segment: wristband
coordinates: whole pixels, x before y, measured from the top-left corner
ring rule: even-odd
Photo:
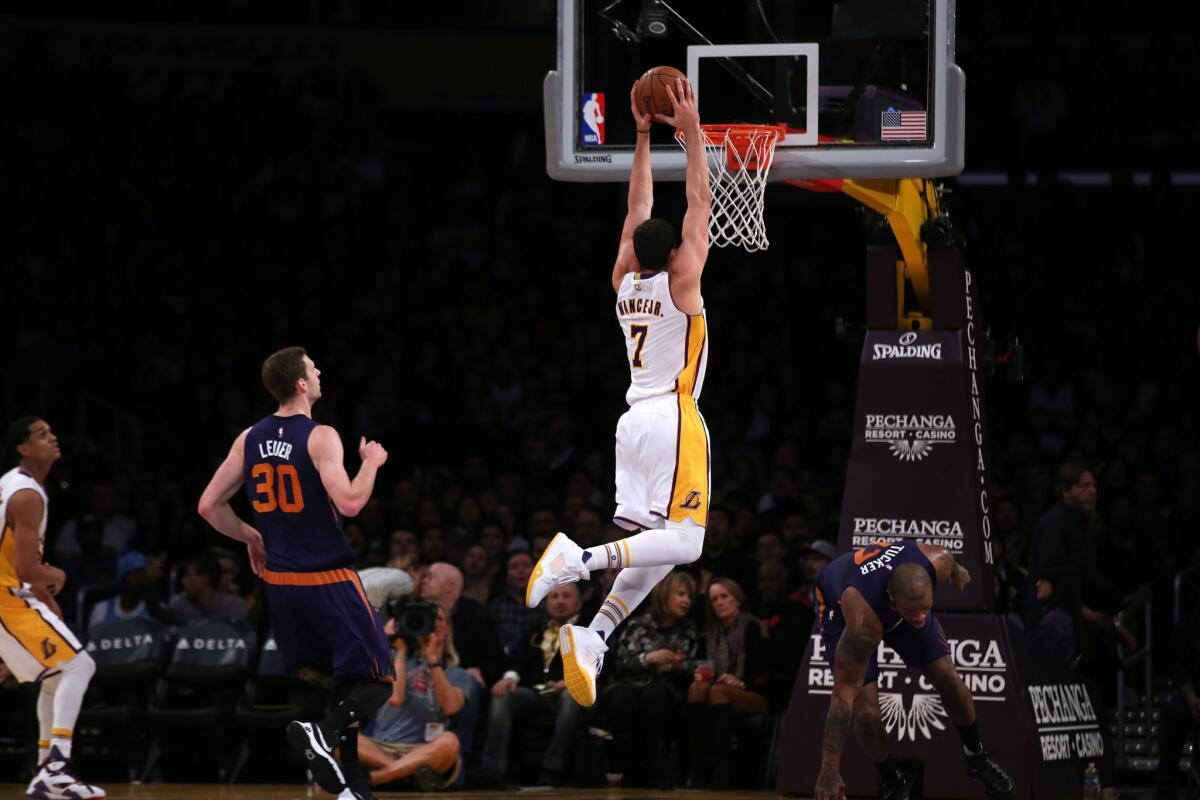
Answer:
[[[445,664],[441,659],[436,661],[432,662],[428,665],[430,669],[436,668],[440,668],[445,669]]]
[[[651,129],[638,129],[634,129],[639,133],[649,133]]]
[[[519,685],[521,681],[520,674],[514,670],[508,670],[503,674],[502,679],[510,680]]]

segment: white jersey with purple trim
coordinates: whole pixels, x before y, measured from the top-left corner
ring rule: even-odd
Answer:
[[[706,316],[703,311],[695,316],[687,314],[677,308],[672,298],[668,272],[662,271],[648,274],[630,273],[624,276],[617,294],[616,313],[625,338],[631,378],[626,400],[630,406],[641,400],[663,395],[680,394],[698,398],[702,389],[708,353]]]

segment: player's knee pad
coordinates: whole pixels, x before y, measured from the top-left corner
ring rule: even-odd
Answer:
[[[702,556],[705,527],[700,525],[688,518],[673,524],[682,547],[679,564],[688,564],[697,560]]]
[[[87,652],[81,651],[68,661],[62,663],[59,668],[62,674],[89,680],[94,675],[96,668],[94,661]]]

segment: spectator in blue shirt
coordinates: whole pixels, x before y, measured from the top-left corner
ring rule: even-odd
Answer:
[[[460,667],[449,616],[443,604],[437,603],[438,608],[434,630],[427,636],[419,637],[419,647],[409,653],[403,636],[394,640],[396,677],[392,695],[359,739],[359,756],[362,764],[371,770],[371,783],[377,785],[408,778],[416,789],[427,793],[456,783],[461,769],[459,738],[448,729],[449,720],[464,708],[466,693],[475,679]],[[386,629],[390,635],[393,629],[390,621]]]
[[[141,552],[130,550],[123,554],[117,561],[116,575],[120,593],[114,597],[99,602],[92,609],[87,626],[88,630],[101,623],[138,618],[156,618],[162,620],[166,617],[165,611],[154,590],[155,579],[161,574],[161,565],[156,559],[153,563]]]

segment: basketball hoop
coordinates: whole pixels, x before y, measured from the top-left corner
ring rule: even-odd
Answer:
[[[786,133],[786,126],[738,124],[701,124],[708,160],[712,205],[709,228],[710,244],[715,246],[738,245],[752,253],[769,247],[763,220],[764,193],[776,144]],[[685,145],[684,133],[678,130],[676,137],[681,145]]]

